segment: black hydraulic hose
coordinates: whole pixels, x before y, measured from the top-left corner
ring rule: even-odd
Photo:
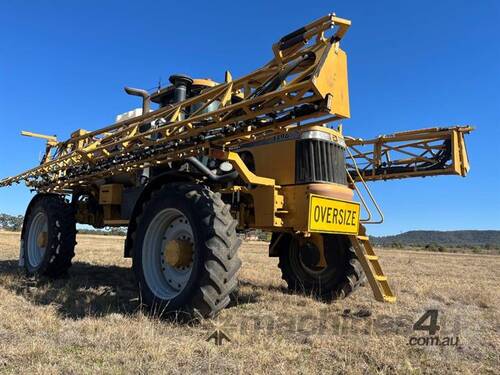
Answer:
[[[275,90],[280,86],[290,73],[294,70],[301,64],[309,60],[313,60],[315,57],[314,53],[308,52],[295,61],[285,66],[284,69],[277,73],[261,86],[254,91],[250,98],[254,98]]]
[[[278,42],[278,43],[280,50],[284,50],[289,48],[296,44],[301,43],[299,42],[305,43],[306,41],[305,34],[307,31],[307,29],[303,27],[292,32],[281,38]]]
[[[378,167],[374,169],[367,169],[362,172],[363,176],[369,176],[373,174],[377,175],[387,175],[399,173],[413,172],[428,171],[438,170],[446,168],[446,163],[450,161],[452,157],[451,141],[448,139],[442,143],[443,148],[434,156],[435,162],[423,162],[414,166],[398,166],[388,167],[385,163]],[[355,171],[351,171],[352,175],[357,173]]]
[[[222,175],[217,175],[214,173],[195,157],[189,157],[185,160],[188,162],[205,175],[210,181],[215,182],[228,182],[236,179],[239,175],[237,171],[230,172],[226,174]]]
[[[252,99],[273,91],[279,88],[282,84],[285,79],[301,64],[315,58],[315,53],[309,52],[303,55],[296,61],[292,62],[288,64],[279,72],[274,75],[265,82],[254,91],[247,99]],[[239,116],[245,113],[242,109],[238,109],[231,112],[227,117],[227,119],[234,117]],[[257,104],[251,108],[254,110],[261,104]]]

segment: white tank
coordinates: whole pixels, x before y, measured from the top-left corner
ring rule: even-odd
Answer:
[[[142,114],[142,108],[137,108],[130,111],[120,114],[116,116],[116,122],[118,122],[130,119],[136,117],[141,116]]]

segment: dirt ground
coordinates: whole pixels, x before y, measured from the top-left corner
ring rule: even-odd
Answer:
[[[382,264],[398,297],[397,304],[381,304],[374,301],[368,285],[345,300],[326,304],[307,296],[287,294],[275,259],[266,257],[267,244],[259,242],[248,242],[240,249],[243,264],[237,301],[216,320],[208,320],[198,324],[183,324],[173,321],[161,321],[142,310],[130,268],[130,260],[122,258],[123,238],[83,235],[78,238],[77,254],[68,279],[53,281],[28,279],[17,267],[19,234],[0,232],[0,373],[74,374],[241,373],[308,373],[401,374],[442,373],[498,374],[500,367],[500,287],[500,256],[414,252],[399,250],[379,250]],[[413,324],[429,309],[438,309],[439,341],[429,339],[427,331],[413,331]],[[219,346],[205,340],[217,328],[231,339]]]

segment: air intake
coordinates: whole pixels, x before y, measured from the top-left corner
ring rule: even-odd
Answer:
[[[296,184],[319,182],[331,182],[346,185],[347,183],[345,164],[344,148],[336,143],[330,141],[315,139],[300,140],[296,144]]]

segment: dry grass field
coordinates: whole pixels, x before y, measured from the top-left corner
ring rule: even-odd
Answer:
[[[205,321],[198,324],[183,324],[172,321],[162,321],[141,310],[129,261],[122,258],[123,238],[81,235],[78,239],[77,254],[70,278],[56,281],[27,279],[17,267],[18,234],[2,232],[0,236],[0,373],[68,374],[247,373],[328,373],[380,374],[463,373],[499,373],[500,369],[500,303],[500,256],[490,256],[381,250],[382,263],[398,296],[398,303],[390,305],[374,302],[368,285],[347,299],[328,304],[303,296],[286,294],[275,259],[268,258],[266,244],[257,242],[245,243],[241,249],[242,264],[240,290],[235,304],[223,312],[217,321]],[[458,344],[451,346],[409,346],[410,337],[427,335],[412,330],[413,323],[428,309],[439,309],[440,337],[458,337]],[[218,323],[232,340],[220,346],[206,340]]]

